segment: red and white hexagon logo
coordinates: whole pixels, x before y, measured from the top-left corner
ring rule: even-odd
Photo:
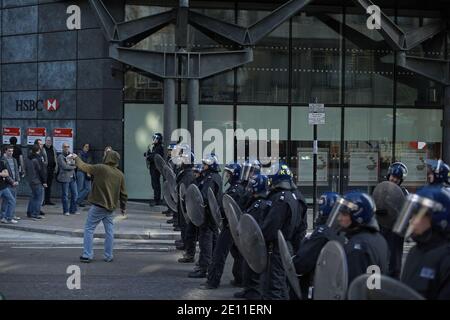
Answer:
[[[45,107],[47,111],[51,112],[56,111],[58,110],[60,105],[59,106],[59,101],[56,99],[48,99],[46,100],[45,101]]]

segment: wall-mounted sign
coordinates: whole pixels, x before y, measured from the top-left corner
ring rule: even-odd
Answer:
[[[4,127],[2,131],[3,140],[3,144],[10,144],[10,138],[12,137],[16,137],[17,139],[17,145],[20,145],[21,143],[21,130],[20,128],[12,127]]]
[[[16,111],[25,112],[31,112],[36,111],[41,112],[45,110],[49,112],[53,112],[58,110],[60,106],[59,100],[51,98],[52,99],[40,100],[16,100]]]
[[[408,174],[405,180],[405,184],[411,186],[420,186],[426,183],[427,177],[427,166],[425,162],[427,158],[426,151],[409,151],[400,154],[400,156],[398,160],[402,162],[407,166],[408,170]]]
[[[298,149],[298,182],[300,185],[311,186],[313,185],[313,154],[311,149]],[[329,164],[328,159],[328,149],[319,149],[317,156],[317,185],[328,185],[328,168]]]
[[[73,129],[69,128],[55,128],[53,131],[53,143],[54,147],[57,151],[58,152],[62,152],[62,146],[65,142],[66,143],[70,146],[70,152],[73,152]]]
[[[27,144],[29,145],[33,145],[36,139],[40,139],[44,142],[45,142],[46,134],[46,128],[39,127],[41,128],[28,128],[27,131]]]
[[[349,185],[358,186],[376,185],[378,183],[379,167],[379,156],[378,152],[351,152],[350,155],[349,183]]]

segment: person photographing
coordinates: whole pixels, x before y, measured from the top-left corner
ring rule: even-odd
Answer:
[[[125,185],[125,178],[123,173],[118,169],[120,158],[119,153],[111,149],[104,153],[103,164],[98,164],[92,165],[84,163],[76,154],[72,154],[67,157],[74,159],[78,169],[95,177],[88,200],[92,205],[89,210],[85,226],[84,235],[83,253],[79,261],[87,263],[91,262],[94,258],[93,249],[93,238],[96,227],[101,222],[103,222],[105,233],[104,256],[104,261],[109,262],[113,261],[114,230],[114,225],[113,214],[119,205],[123,216],[126,216],[126,205],[128,198]]]

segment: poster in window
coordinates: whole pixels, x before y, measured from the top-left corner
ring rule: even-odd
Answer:
[[[351,152],[350,155],[349,181],[349,185],[358,186],[375,185],[378,183],[379,167],[379,156],[378,152]]]
[[[298,175],[297,180],[300,185],[313,186],[313,154],[311,149],[298,149]],[[329,164],[328,159],[328,149],[319,149],[317,157],[317,185],[328,185],[328,168]]]
[[[426,175],[427,173],[427,168],[425,162],[427,156],[426,151],[421,151],[410,151],[402,153],[400,155],[399,161],[403,162],[407,166],[408,170],[408,174],[405,180],[405,184],[410,185],[414,185],[419,186],[425,184],[427,179]]]

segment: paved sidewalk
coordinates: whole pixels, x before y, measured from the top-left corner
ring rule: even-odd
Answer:
[[[117,211],[114,218],[115,228],[115,239],[122,239],[161,240],[173,240],[180,239],[180,232],[173,231],[173,226],[166,223],[168,218],[161,213],[167,208],[163,206],[151,207],[147,204],[142,203],[130,202],[128,206],[126,219]],[[0,223],[0,228],[4,228],[41,233],[71,236],[78,237],[83,237],[84,225],[89,207],[79,208],[80,215],[63,216],[62,212],[62,207],[60,201],[54,199],[56,206],[44,206],[42,209],[46,214],[44,219],[37,221],[32,220],[26,217],[26,208],[29,200],[23,198],[18,198],[16,212],[16,216],[22,218],[17,225]],[[95,237],[100,238],[104,238],[104,229],[102,224],[100,223],[95,233]]]

